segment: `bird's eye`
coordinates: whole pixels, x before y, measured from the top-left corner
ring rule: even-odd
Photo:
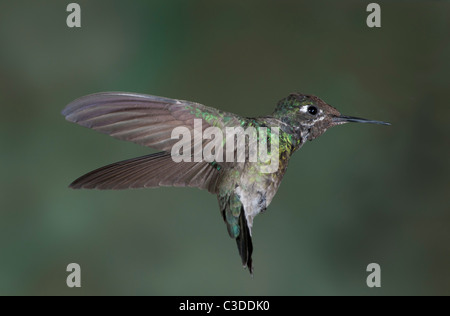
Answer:
[[[319,112],[318,111],[317,107],[313,106],[309,106],[307,110],[308,110],[308,114],[309,112],[311,115],[315,115]]]

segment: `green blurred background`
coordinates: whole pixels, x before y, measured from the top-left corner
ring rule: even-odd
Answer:
[[[450,256],[449,149],[450,1],[377,1],[382,7],[382,29],[371,29],[366,26],[366,1],[78,1],[82,11],[82,29],[71,29],[66,26],[68,1],[0,1],[0,160],[0,295],[101,294],[110,295],[351,295],[450,294]],[[316,141],[306,144],[292,159],[285,180],[267,212],[256,218],[253,232],[255,276],[242,269],[235,242],[229,238],[214,196],[196,189],[169,188],[121,191],[72,191],[66,186],[79,175],[106,164],[154,151],[66,122],[59,113],[67,103],[82,95],[107,90],[132,91],[195,101],[247,116],[270,114],[278,100],[294,91],[318,95],[345,114],[389,121],[392,127],[353,124],[332,129]],[[66,287],[66,266],[73,261],[82,267],[82,289],[71,289]],[[370,290],[366,285],[367,265],[375,261],[382,266],[382,288]]]

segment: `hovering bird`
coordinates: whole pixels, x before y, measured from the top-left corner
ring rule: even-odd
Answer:
[[[70,103],[62,112],[67,120],[118,138],[156,149],[161,152],[110,164],[88,173],[75,180],[69,187],[76,189],[107,189],[150,188],[164,186],[187,187],[196,187],[217,195],[221,214],[231,237],[236,240],[243,266],[253,273],[252,254],[252,228],[254,216],[267,209],[279,187],[293,153],[300,149],[306,141],[312,141],[324,133],[328,128],[350,122],[390,125],[389,123],[342,115],[334,108],[316,96],[297,93],[292,93],[278,103],[272,115],[252,118],[240,116],[192,102],[142,94],[122,92],[103,92],[82,97]],[[177,127],[183,126],[193,133],[196,121],[201,120],[201,131],[213,126],[222,130],[230,127],[279,128],[278,157],[278,169],[271,173],[264,173],[255,167],[261,162],[225,162],[219,161],[175,162],[171,154],[172,147],[179,141],[172,137],[172,131]],[[203,146],[208,140],[202,139]]]

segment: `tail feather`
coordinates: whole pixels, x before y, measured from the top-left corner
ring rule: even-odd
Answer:
[[[236,243],[240,254],[243,266],[248,268],[250,273],[253,274],[252,257],[253,247],[250,229],[247,222],[244,208],[238,196],[233,193],[227,193],[222,195],[218,194],[218,199],[225,224],[226,223],[228,232],[231,238],[236,239]]]
[[[239,220],[240,224],[240,233],[236,240],[239,251],[244,267],[248,267],[250,274],[254,275],[253,274],[252,255],[253,250],[252,237],[251,237],[244,210],[242,209]]]

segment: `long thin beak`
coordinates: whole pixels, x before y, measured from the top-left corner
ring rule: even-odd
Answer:
[[[340,115],[342,116],[337,116],[333,118],[333,122],[340,124],[349,122],[366,123],[374,124],[387,125],[391,125],[391,124],[386,122],[380,121],[371,120],[360,118],[350,116]]]

